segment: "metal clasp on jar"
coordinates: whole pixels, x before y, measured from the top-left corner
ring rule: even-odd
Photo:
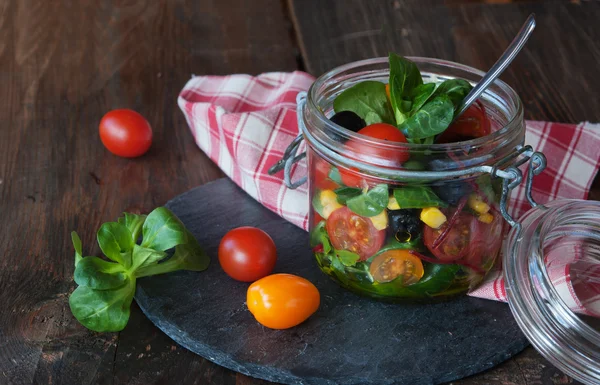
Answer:
[[[510,192],[522,182],[523,174],[519,167],[529,161],[526,185],[526,197],[533,207],[538,206],[532,196],[532,188],[533,178],[544,170],[546,166],[546,158],[541,152],[537,152],[529,145],[523,145],[514,152],[492,165],[483,165],[452,171],[420,171],[398,170],[392,171],[395,177],[426,182],[446,178],[453,178],[484,173],[488,173],[493,177],[499,177],[503,179],[503,185],[500,206],[501,213],[505,220],[513,227],[521,226],[508,212],[507,204]],[[306,102],[306,92],[302,92],[297,95],[297,112],[298,126],[300,133],[287,148],[282,158],[267,171],[272,175],[284,169],[284,184],[291,189],[296,189],[307,181],[307,175],[295,182],[291,180],[291,171],[293,164],[306,157],[306,152],[297,155],[299,146],[305,136],[312,140],[312,135],[305,127],[303,113]],[[331,158],[352,162],[336,154],[331,154]],[[357,167],[368,169],[377,167],[357,164]]]

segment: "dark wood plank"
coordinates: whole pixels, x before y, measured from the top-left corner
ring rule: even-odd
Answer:
[[[113,220],[123,211],[148,211],[180,193],[223,175],[196,146],[176,102],[177,94],[192,74],[260,73],[267,70],[296,70],[296,53],[282,3],[278,0],[237,1],[233,0],[186,1],[182,0],[72,1],[7,0],[0,3],[0,98],[0,212],[3,218],[0,246],[0,384],[92,384],[205,383],[228,384],[249,382],[174,345],[135,309],[126,331],[119,334],[98,334],[87,331],[71,317],[67,297],[72,289],[73,255],[69,232],[76,229],[81,236],[86,254],[99,254],[94,234],[102,222]],[[154,128],[154,143],[149,153],[136,160],[119,159],[103,149],[97,134],[99,120],[106,111],[116,108],[132,108],[143,114]]]
[[[459,62],[485,70],[491,66],[510,42],[528,15],[536,12],[537,29],[525,49],[501,77],[517,91],[524,103],[527,119],[569,122],[600,121],[600,97],[595,90],[600,88],[600,79],[595,75],[600,57],[600,29],[596,26],[600,16],[600,2],[559,1],[519,2],[507,4],[480,4],[484,1],[448,0],[444,2],[424,0],[387,1],[351,0],[341,2],[333,0],[289,0],[305,64],[309,72],[317,76],[339,65],[357,60],[386,55],[390,50],[403,55],[435,57]],[[525,352],[492,370],[453,384],[531,384],[535,383],[568,384],[575,382],[557,370],[530,347]],[[589,198],[600,199],[600,178],[596,178]]]

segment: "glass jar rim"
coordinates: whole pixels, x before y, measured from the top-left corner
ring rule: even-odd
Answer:
[[[319,76],[307,91],[307,111],[315,116],[318,121],[337,135],[360,141],[366,143],[388,149],[428,150],[449,152],[462,150],[466,147],[482,146],[491,142],[502,142],[512,137],[519,130],[519,123],[523,115],[523,105],[518,95],[510,86],[500,79],[496,79],[493,84],[499,87],[508,95],[515,106],[515,111],[502,128],[486,136],[465,141],[441,144],[424,144],[391,142],[373,138],[350,131],[330,120],[319,107],[317,103],[319,89],[337,75],[349,70],[355,70],[365,66],[377,64],[388,64],[388,57],[377,57],[348,63],[337,67]],[[409,57],[405,57],[416,63],[426,63],[438,65],[465,71],[475,75],[483,77],[486,73],[472,67],[454,62],[440,59],[424,57]]]

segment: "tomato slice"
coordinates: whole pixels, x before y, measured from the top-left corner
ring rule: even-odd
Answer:
[[[346,145],[351,151],[366,157],[372,157],[379,160],[392,163],[393,165],[397,166],[409,159],[409,152],[404,150],[377,148],[375,146],[356,140],[349,140]],[[407,143],[406,137],[395,126],[384,123],[377,123],[368,126],[358,131],[358,134],[377,139],[399,143]],[[366,187],[377,182],[370,178],[364,176],[355,168],[346,169],[340,168],[340,173],[342,181],[346,186],[362,188]]]
[[[451,125],[443,132],[437,140],[438,143],[450,143],[468,140],[485,136],[491,134],[491,122],[486,114],[484,105],[479,101],[472,105]]]
[[[358,215],[354,213],[347,207],[343,207],[334,211],[328,218],[326,222],[326,229],[334,248],[340,250],[347,250],[355,253],[360,256],[360,261],[366,260],[376,253],[383,245],[385,240],[385,230],[377,230],[370,219]]]
[[[485,250],[481,246],[487,242],[482,231],[483,224],[471,214],[465,212],[461,212],[456,219],[441,242],[436,240],[447,230],[448,226],[451,221],[447,222],[438,229],[434,229],[428,226],[424,226],[424,241],[425,245],[434,256],[443,262],[449,262],[458,260],[470,255],[474,255]],[[449,219],[453,214],[446,211],[445,213]]]
[[[390,250],[375,257],[371,263],[369,270],[374,280],[381,283],[390,282],[402,276],[404,286],[410,285],[419,281],[424,276],[424,269],[421,260],[407,250]]]

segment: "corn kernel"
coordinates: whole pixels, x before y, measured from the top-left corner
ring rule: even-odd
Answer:
[[[488,213],[483,213],[485,214],[481,214],[478,216],[478,220],[482,222],[487,224],[491,224],[493,222],[494,218],[492,214]]]
[[[390,210],[399,210],[400,208],[400,207],[395,197],[394,196],[390,196],[388,201],[387,208]]]
[[[481,197],[475,194],[473,194],[469,196],[468,200],[468,204],[470,208],[480,214],[484,214],[488,212],[490,210],[490,206],[486,203],[483,201]]]
[[[320,194],[320,197],[321,205],[324,206],[328,205],[332,203],[337,203],[337,194],[333,191],[328,189],[326,190],[322,190]]]
[[[387,228],[388,226],[388,217],[386,211],[384,210],[379,214],[375,216],[369,218],[372,222],[374,226],[377,230],[383,230]]]
[[[425,208],[421,211],[420,218],[425,224],[432,228],[437,229],[441,227],[447,220],[446,216],[436,207],[429,207]]]
[[[337,202],[337,195],[334,191],[330,190],[323,190],[320,194],[320,201],[323,208],[322,210],[324,219],[328,218],[332,212],[344,206]]]

